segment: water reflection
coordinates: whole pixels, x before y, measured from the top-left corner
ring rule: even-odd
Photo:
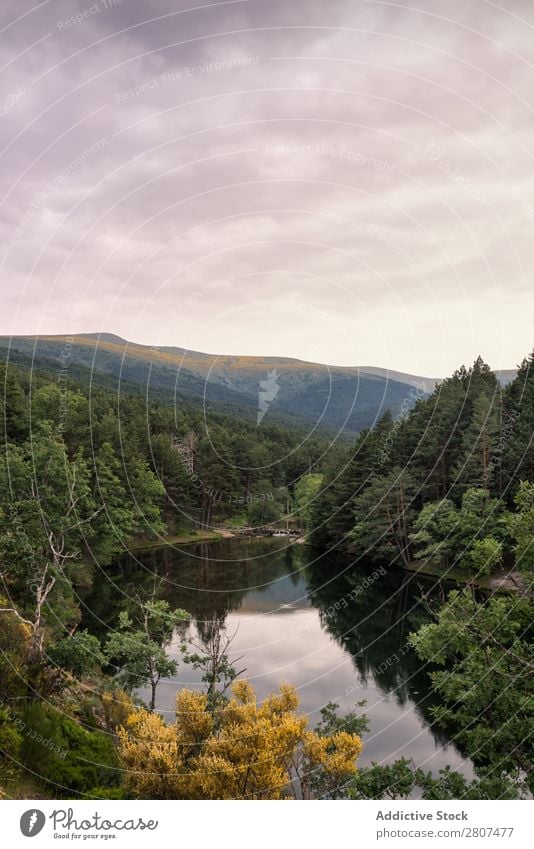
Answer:
[[[300,545],[288,545],[284,539],[234,540],[177,550],[167,547],[122,558],[105,580],[97,581],[90,597],[86,599],[86,624],[102,634],[115,624],[120,610],[130,607],[134,594],[152,590],[155,574],[160,581],[160,596],[193,614],[187,634],[201,639],[214,619],[235,635],[229,658],[244,655],[245,674],[261,698],[287,680],[297,685],[302,707],[316,721],[323,705],[332,700],[348,711],[363,698],[370,725],[361,762],[389,761],[403,755],[434,771],[448,764],[471,776],[471,769],[444,731],[433,727],[429,710],[433,698],[429,688],[428,671],[407,645],[407,636],[428,618],[420,600],[422,580],[404,572],[351,567],[349,559],[329,555],[321,558]],[[176,691],[180,687],[200,687],[200,672],[181,664],[176,678],[159,683],[157,709],[171,719]],[[178,658],[182,634],[177,634],[170,651]]]

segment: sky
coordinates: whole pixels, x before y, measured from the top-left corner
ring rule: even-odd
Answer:
[[[234,0],[201,4],[199,0],[41,0],[3,0],[0,10],[0,333],[4,335],[109,332],[143,344],[179,346],[211,353],[289,356],[337,365],[385,367],[440,378],[480,354],[495,368],[512,368],[533,348],[534,182],[534,4],[529,0],[507,0],[506,8],[487,0]]]

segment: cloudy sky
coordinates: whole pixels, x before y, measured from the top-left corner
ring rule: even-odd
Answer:
[[[529,0],[507,0],[505,9],[489,0],[397,0],[230,0],[199,5],[196,0],[43,0],[3,0],[0,13],[0,151],[1,334],[36,334],[108,331],[135,341],[219,353],[285,355],[341,365],[375,365],[439,377],[481,353],[493,367],[513,367],[533,346],[532,286],[534,259],[534,4]]]

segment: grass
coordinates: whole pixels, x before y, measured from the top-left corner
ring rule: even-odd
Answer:
[[[161,547],[168,545],[181,545],[192,544],[198,542],[223,540],[225,538],[224,534],[212,531],[201,531],[187,530],[176,534],[168,535],[159,539],[139,538],[132,540],[128,547],[130,551],[136,551],[146,549],[151,549]]]

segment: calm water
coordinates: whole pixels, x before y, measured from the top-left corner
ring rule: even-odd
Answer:
[[[296,684],[302,708],[316,722],[321,708],[331,700],[347,711],[362,699],[371,725],[360,762],[389,761],[404,756],[435,772],[447,764],[471,776],[470,765],[442,729],[433,728],[429,710],[433,698],[429,690],[428,666],[423,665],[406,645],[407,636],[427,620],[420,599],[422,589],[431,592],[433,585],[400,570],[392,574],[379,575],[376,567],[354,567],[348,558],[329,555],[317,560],[317,553],[282,539],[234,540],[177,549],[167,547],[124,557],[109,575],[98,580],[87,602],[86,623],[104,636],[107,629],[115,625],[119,611],[130,606],[133,593],[151,589],[155,574],[162,579],[161,596],[190,612],[193,618],[185,633],[199,638],[214,620],[225,625],[228,634],[235,634],[230,657],[244,656],[239,665],[261,698],[285,681]],[[157,709],[172,720],[176,689],[200,687],[199,673],[181,663],[176,678],[159,682]],[[170,654],[180,659],[178,633],[170,648]]]

